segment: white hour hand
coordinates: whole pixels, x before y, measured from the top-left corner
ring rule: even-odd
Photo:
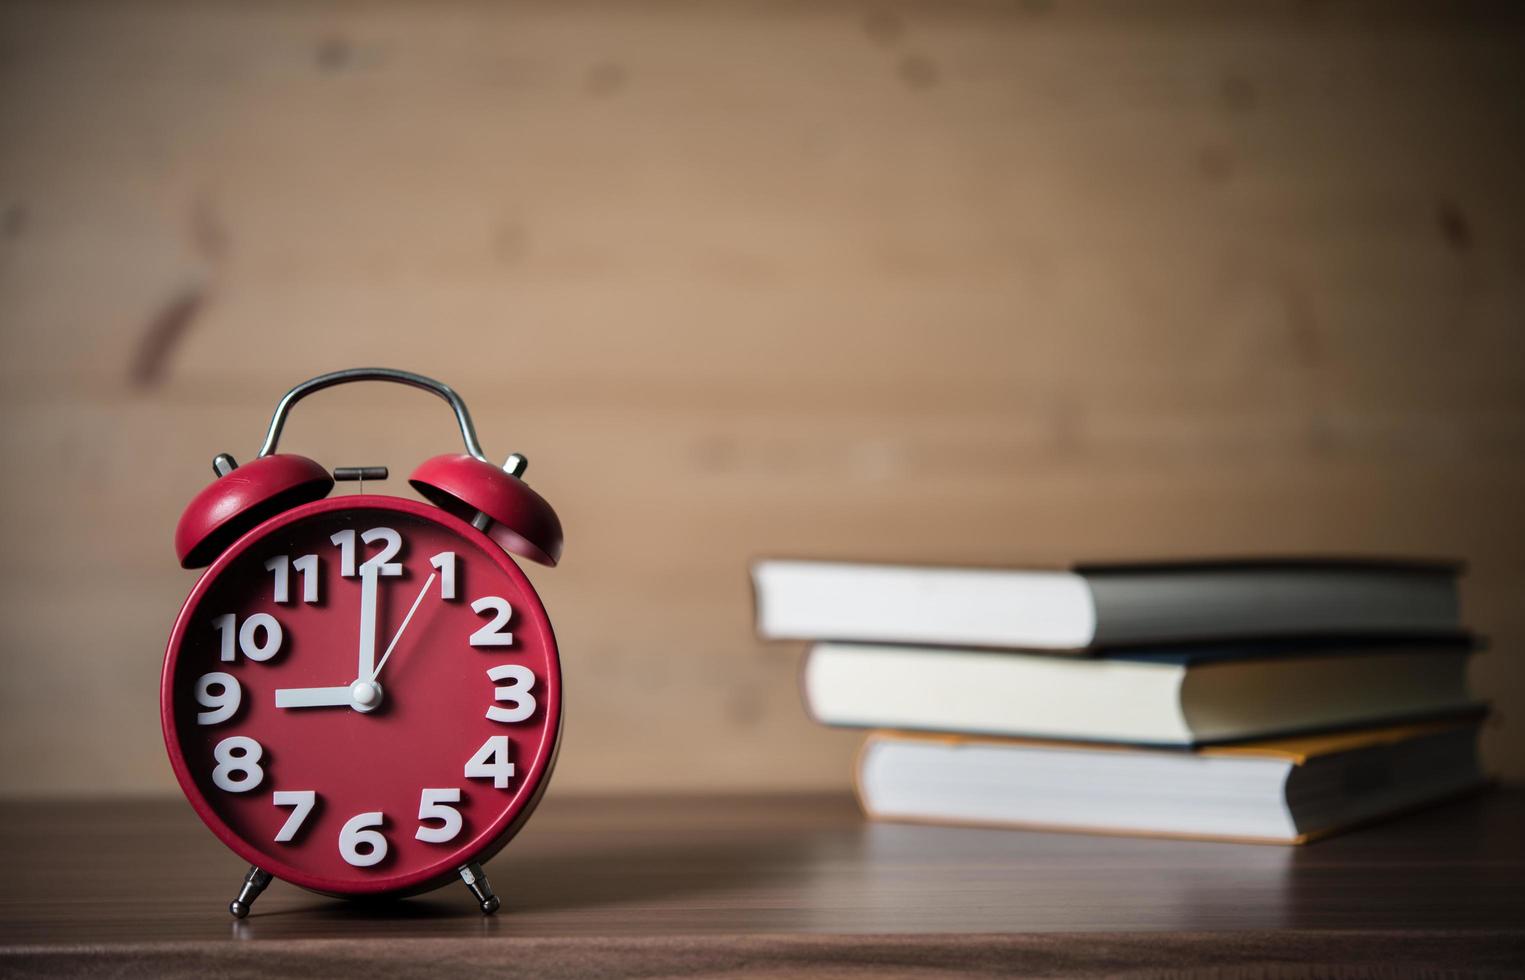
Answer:
[[[345,686],[280,689],[275,690],[276,707],[282,708],[322,707],[329,706],[351,706],[354,700],[350,685]]]

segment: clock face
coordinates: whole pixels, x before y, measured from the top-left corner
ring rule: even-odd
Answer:
[[[399,498],[361,495],[307,503],[267,522],[233,545],[205,574],[180,612],[167,652],[160,702],[166,742],[180,784],[206,824],[243,858],[287,881],[334,895],[422,890],[452,878],[463,863],[491,856],[530,814],[550,774],[560,722],[561,680],[555,641],[543,607],[520,568],[487,536],[437,508]]]

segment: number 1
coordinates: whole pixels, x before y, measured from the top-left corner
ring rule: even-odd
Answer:
[[[292,560],[288,555],[276,555],[266,562],[264,567],[273,573],[273,601],[279,604],[289,603],[290,599],[290,572],[293,567],[302,576],[303,594],[302,602],[310,604],[318,602],[318,557],[315,553]]]
[[[430,560],[431,565],[439,571],[441,586],[441,598],[445,600],[456,600],[456,554],[452,552],[444,552],[433,556]]]

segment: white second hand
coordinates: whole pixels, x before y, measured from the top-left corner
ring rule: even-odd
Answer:
[[[368,680],[374,683],[382,668],[400,640],[422,600],[437,577],[437,572],[432,572],[424,584],[400,626]]]

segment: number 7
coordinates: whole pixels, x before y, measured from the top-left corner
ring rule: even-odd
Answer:
[[[273,795],[273,803],[277,806],[290,806],[295,808],[274,838],[274,842],[287,842],[292,841],[315,806],[316,802],[316,791],[276,791]]]

